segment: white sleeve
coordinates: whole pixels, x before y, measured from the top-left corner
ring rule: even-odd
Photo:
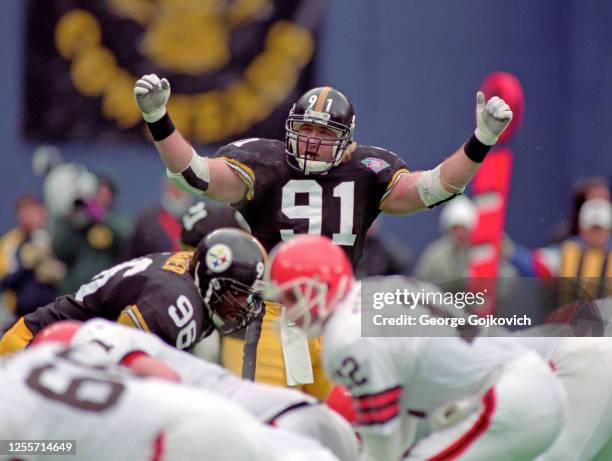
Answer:
[[[221,386],[227,386],[234,378],[230,372],[215,364],[210,363],[196,357],[189,353],[177,349],[165,343],[157,336],[116,323],[101,319],[95,319],[85,322],[72,340],[72,347],[86,347],[98,364],[109,365],[119,364],[129,353],[141,351],[167,364],[179,374],[182,383],[214,391]]]
[[[226,388],[237,386],[233,383],[241,381],[227,370],[216,364],[206,361],[187,352],[179,350],[160,341],[161,345],[156,358],[169,365],[179,374],[182,383],[186,384],[218,393]]]
[[[87,348],[92,355],[98,361],[105,365],[118,365],[129,354],[136,351],[141,351],[151,356],[156,357],[163,342],[156,336],[103,319],[96,318],[85,322],[71,341],[71,345],[76,348]]]
[[[274,426],[316,440],[335,454],[339,461],[356,461],[359,456],[360,446],[354,430],[350,423],[325,404],[317,404],[313,405],[304,405],[284,413],[274,420]]]
[[[355,341],[339,350],[329,351],[325,363],[326,370],[332,380],[346,386],[350,391],[357,416],[356,425],[360,434],[371,434],[381,436],[387,436],[395,432],[399,432],[400,426],[400,409],[404,380],[398,368],[392,359],[394,353],[388,348],[393,347],[388,338],[377,338],[359,337]]]

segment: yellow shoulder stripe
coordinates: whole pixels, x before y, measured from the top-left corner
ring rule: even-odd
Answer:
[[[254,197],[254,186],[256,178],[254,173],[252,169],[243,163],[235,159],[227,157],[217,157],[218,160],[222,160],[227,164],[239,175],[240,179],[244,182],[248,189],[247,194],[247,199],[250,200]]]
[[[121,312],[118,318],[117,317],[117,322],[123,325],[145,331],[150,333],[150,329],[136,304],[125,307]]]
[[[401,168],[396,171],[387,185],[386,190],[381,199],[379,203],[379,209],[382,209],[386,200],[399,180],[400,177],[404,174],[410,174],[409,170],[406,168]]]

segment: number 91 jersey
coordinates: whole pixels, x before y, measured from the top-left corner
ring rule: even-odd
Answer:
[[[289,166],[285,157],[285,144],[278,140],[254,138],[231,143],[221,148],[213,157],[223,160],[236,172],[249,189],[241,202],[234,204],[242,213],[251,227],[252,233],[269,251],[282,240],[288,240],[295,235],[305,233],[325,235],[344,248],[354,265],[361,255],[367,230],[380,212],[386,198],[402,173],[408,173],[405,163],[396,155],[380,147],[360,146],[339,165],[322,174],[305,175]]]

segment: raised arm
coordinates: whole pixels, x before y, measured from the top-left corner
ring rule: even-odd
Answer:
[[[402,175],[384,203],[383,211],[390,213],[409,213],[418,211],[426,207],[431,208],[448,200],[457,194],[462,193],[467,185],[476,173],[490,148],[496,143],[498,138],[512,119],[512,112],[510,108],[503,100],[496,96],[492,98],[485,104],[485,96],[480,90],[477,94],[476,114],[477,126],[474,133],[467,142],[435,168],[431,170],[408,173]]]
[[[167,174],[170,180],[187,192],[199,195],[205,195],[220,201],[231,203],[241,200],[247,192],[247,187],[244,183],[224,161],[199,156],[194,149],[174,126],[166,110],[166,105],[171,93],[170,85],[167,79],[161,79],[153,74],[144,76],[136,82],[134,89],[134,96],[155,142],[156,147],[167,168]]]

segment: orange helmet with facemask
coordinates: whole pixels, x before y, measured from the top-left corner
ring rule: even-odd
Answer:
[[[273,251],[269,272],[270,288],[274,298],[283,305],[283,321],[297,325],[311,337],[319,336],[324,322],[336,306],[345,296],[353,285],[354,278],[351,264],[345,252],[327,237],[315,235],[301,235],[281,244]]]

